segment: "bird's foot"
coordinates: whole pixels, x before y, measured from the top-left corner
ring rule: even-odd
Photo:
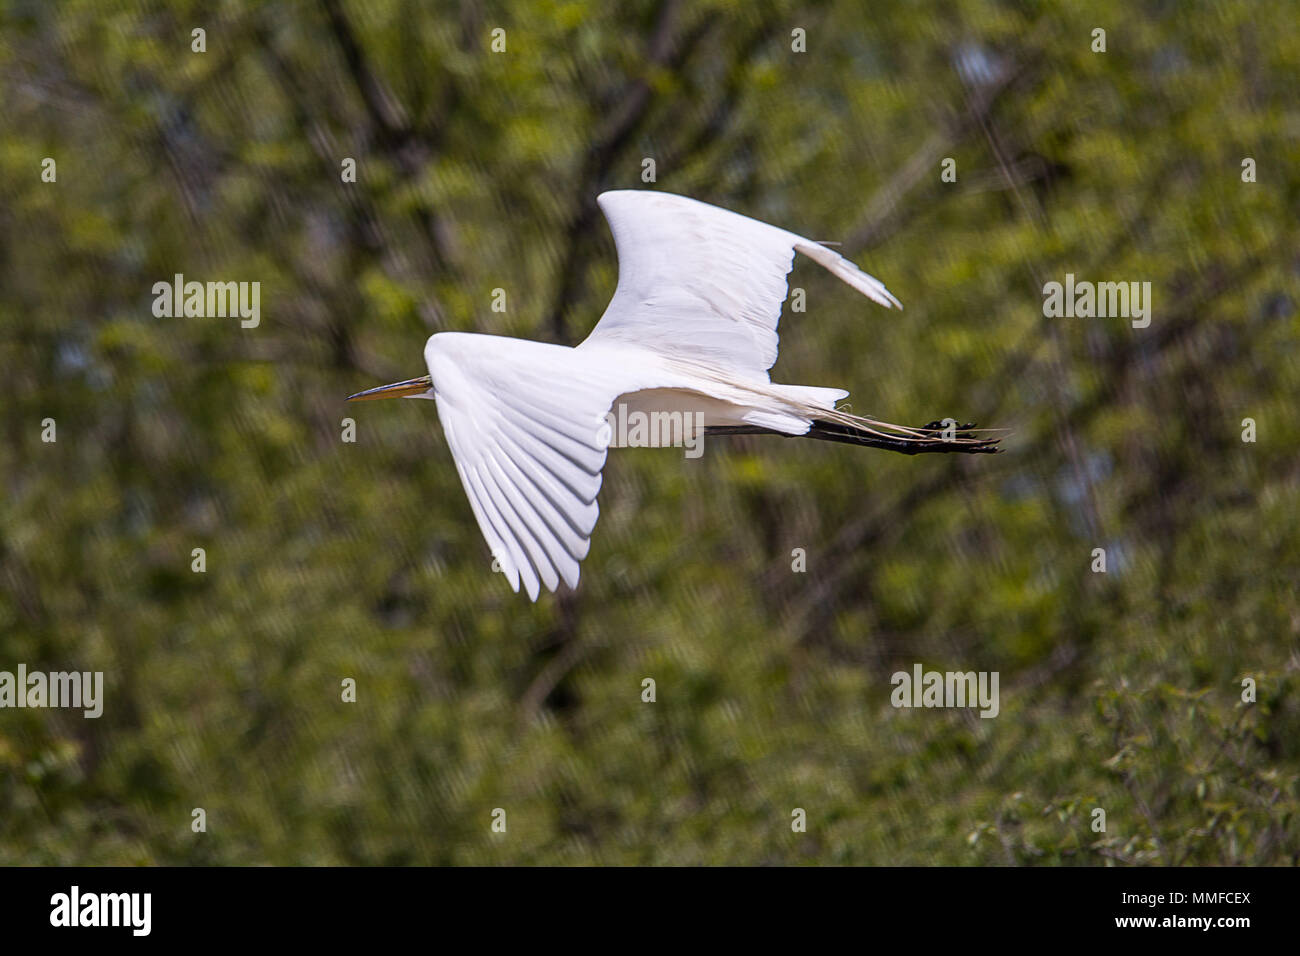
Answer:
[[[993,438],[984,438],[971,431],[978,427],[975,422],[957,423],[955,419],[949,418],[942,420],[935,420],[916,429],[922,432],[931,433],[931,437],[939,437],[942,441],[952,443],[957,446],[951,450],[973,453],[996,453],[1001,450],[997,447],[999,439]]]
[[[936,420],[922,426],[917,430],[932,432],[938,432],[949,437],[974,438],[967,431],[977,427],[975,422],[959,424],[955,419],[948,418],[943,420]]]

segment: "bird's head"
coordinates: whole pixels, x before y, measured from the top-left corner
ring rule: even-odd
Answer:
[[[365,401],[401,397],[432,398],[434,393],[431,376],[425,375],[419,377],[365,390],[348,397],[347,401]]]

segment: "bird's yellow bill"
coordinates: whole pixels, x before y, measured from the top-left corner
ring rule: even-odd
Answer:
[[[364,401],[403,397],[422,394],[432,388],[431,376],[426,375],[417,378],[372,388],[349,396],[346,401]]]

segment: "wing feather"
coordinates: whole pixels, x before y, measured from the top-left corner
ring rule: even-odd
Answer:
[[[506,576],[513,590],[517,593],[520,586],[520,576],[516,566],[503,539],[488,516],[484,507],[479,499],[479,493],[476,483],[470,480],[466,469],[457,462],[457,470],[479,527],[487,542],[495,560]]]
[[[534,565],[540,560],[549,565],[572,587],[576,584],[578,563],[565,541],[561,540],[554,527],[548,522],[539,509],[533,485],[515,469],[510,473],[495,451],[488,460],[497,483],[542,550],[544,556],[540,559],[534,554]],[[547,583],[553,591],[556,583]],[[539,564],[539,571],[545,570]]]
[[[538,580],[553,591],[558,585],[558,576],[526,521],[520,515],[499,485],[491,467],[490,453],[476,472],[514,541],[523,552],[524,562],[521,566],[521,572],[528,583],[528,594],[535,601],[539,593]]]
[[[618,285],[607,309],[583,345],[624,342],[764,380],[779,354],[777,329],[795,252],[803,253],[866,296],[886,307],[901,306],[883,284],[831,249],[789,231],[685,197],[655,191],[619,190],[602,193],[597,199],[613,233],[619,261]]]
[[[476,497],[493,529],[495,536],[503,543],[507,557],[498,560],[503,568],[509,568],[507,574],[512,578],[519,577],[531,599],[536,600],[539,590],[539,583],[535,571],[523,553],[518,537],[501,514],[477,467],[466,468],[468,479],[467,490],[472,489],[472,494]]]
[[[604,368],[572,349],[496,336],[443,333],[432,337],[425,349],[439,414],[459,473],[480,528],[502,571],[517,592],[521,586],[534,601],[544,586],[553,592],[562,580],[572,587],[578,583],[580,561],[587,556],[599,508],[596,500],[607,455],[608,432],[604,417],[614,398],[627,384],[627,374]]]
[[[502,448],[493,457],[494,462],[506,475],[506,479],[526,497],[534,513],[545,525],[549,532],[563,550],[575,563],[584,559],[589,549],[589,539],[578,532],[555,505],[545,490],[516,463]]]

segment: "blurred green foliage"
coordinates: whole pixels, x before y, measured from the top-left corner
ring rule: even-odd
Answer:
[[[1296,863],[1300,850],[1298,351],[1300,134],[1294,6],[1280,2],[835,2],[239,3],[4,0],[0,7],[0,366],[5,392],[0,464],[0,668],[103,670],[107,700],[99,721],[52,710],[0,710],[0,863],[945,863]],[[847,386],[855,410],[911,424],[951,415],[1012,429],[999,458],[906,457],[818,443],[736,438],[689,462],[673,451],[617,450],[607,466],[601,517],[578,592],[529,604],[494,574],[429,403],[341,404],[351,391],[420,373],[428,333],[469,329],[576,344],[612,294],[617,261],[593,197],[604,188],[641,186],[642,159],[656,159],[657,187],[694,196],[830,241],[888,284],[907,311],[886,314],[805,261],[794,268],[809,311],[785,315],[777,381]],[[919,662],[930,669],[1001,672],[1001,715],[891,708],[889,675]],[[1095,281],[1151,281],[1153,321],[1043,318],[1042,284],[1070,273]],[[173,277],[262,282],[262,321],[153,317],[151,287]],[[490,311],[492,289],[507,289],[509,312]],[[343,417],[356,417],[357,443],[341,442]],[[190,832],[194,807],[207,810],[207,833]],[[496,807],[508,811],[508,833],[489,830]],[[807,810],[808,832],[791,832],[792,809]],[[207,573],[190,572],[195,547],[207,549]],[[357,160],[357,183],[340,181],[344,157]],[[57,182],[41,182],[42,158],[57,160]],[[1108,573],[1090,571],[1096,547],[1107,549]],[[357,680],[357,703],[339,699],[345,677]],[[657,703],[641,702],[643,678],[657,681]]]

